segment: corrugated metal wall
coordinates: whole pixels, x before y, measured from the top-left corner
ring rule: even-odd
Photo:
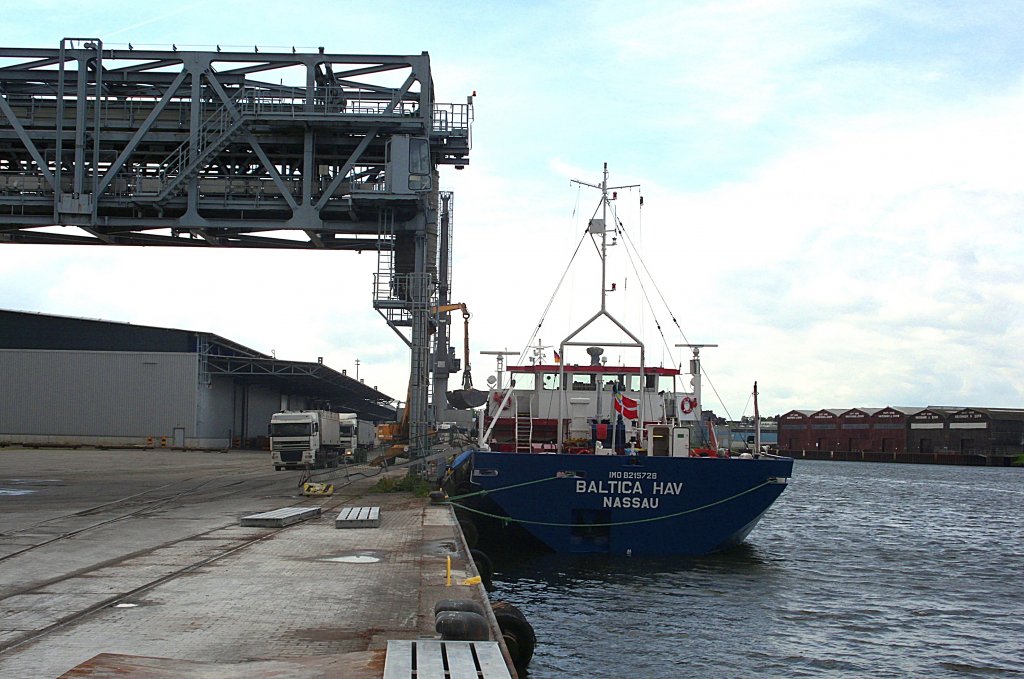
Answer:
[[[205,442],[234,441],[239,446],[262,446],[267,435],[271,415],[281,410],[282,399],[280,390],[256,384],[250,384],[220,376],[214,376],[208,386],[201,385],[198,391],[198,438]]]
[[[198,355],[193,353],[104,352],[0,349],[0,433],[84,436],[173,436],[176,428],[184,429],[185,438],[196,437],[198,370]]]
[[[280,391],[259,385],[253,384],[247,386],[245,390],[245,398],[246,404],[245,413],[244,434],[245,438],[267,437],[271,415],[280,410]]]
[[[215,440],[226,446],[235,434],[233,428],[234,402],[234,381],[230,378],[219,376],[213,376],[208,385],[200,385],[198,392],[198,410],[197,437],[203,440]]]

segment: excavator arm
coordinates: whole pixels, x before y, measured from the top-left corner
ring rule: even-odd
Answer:
[[[470,356],[469,323],[471,316],[465,303],[454,303],[432,307],[431,311],[435,313],[447,313],[461,309],[464,322],[464,350],[462,382],[462,389],[447,391],[447,398],[450,405],[457,409],[470,409],[479,407],[486,403],[487,393],[473,388],[472,383]]]

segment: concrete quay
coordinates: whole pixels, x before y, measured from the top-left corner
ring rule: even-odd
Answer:
[[[59,450],[0,448],[0,677],[260,677],[382,677],[388,640],[436,638],[433,606],[441,599],[472,599],[485,606],[493,640],[502,641],[482,584],[462,584],[477,573],[452,509],[406,493],[369,493],[382,474],[404,476],[402,468],[384,472],[364,467],[333,472],[333,496],[302,497],[298,472],[273,472],[267,452],[196,452],[161,450]],[[291,506],[321,506],[321,516],[285,528],[241,527],[241,516]],[[337,529],[334,521],[343,506],[380,506],[379,527]],[[504,646],[500,646],[512,677],[516,676]]]

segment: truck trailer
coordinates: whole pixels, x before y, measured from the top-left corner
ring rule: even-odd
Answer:
[[[371,421],[359,419],[356,413],[340,413],[341,422],[340,427],[341,447],[344,453],[346,461],[353,462],[364,462],[366,458],[366,451],[377,446],[377,432],[376,425]]]
[[[354,451],[354,422],[348,422],[347,415],[321,410],[304,410],[300,411],[283,411],[272,415],[270,425],[270,441],[271,455],[275,470],[302,468],[322,468],[338,466],[341,456],[348,450]],[[342,418],[346,418],[344,427],[346,434],[342,434],[343,424]]]

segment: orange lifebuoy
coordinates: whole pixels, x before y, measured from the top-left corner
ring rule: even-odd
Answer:
[[[696,409],[697,405],[697,399],[687,396],[682,399],[681,404],[681,410],[684,414],[688,414],[692,412]]]

